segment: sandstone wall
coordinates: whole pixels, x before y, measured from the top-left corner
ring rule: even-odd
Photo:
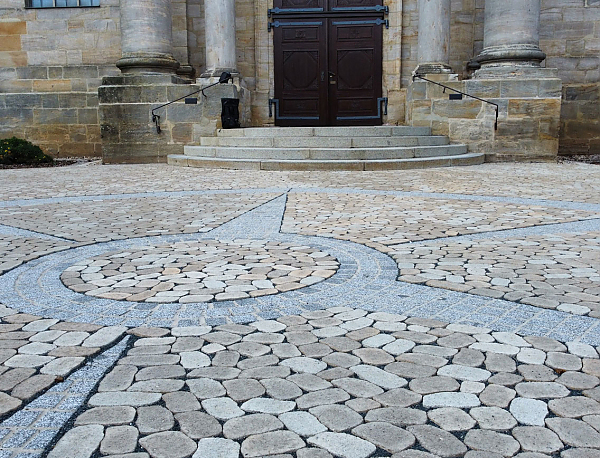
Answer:
[[[0,120],[0,138],[14,135],[32,140],[54,156],[96,156],[101,154],[97,90],[103,76],[119,73],[114,64],[120,56],[119,0],[103,0],[101,7],[89,8],[23,9],[24,0],[4,0],[0,5]]]

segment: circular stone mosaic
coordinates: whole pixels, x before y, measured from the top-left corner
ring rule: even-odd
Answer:
[[[339,269],[339,263],[335,257],[311,247],[265,241],[226,242],[222,241],[200,241],[158,245],[139,246],[126,251],[110,252],[81,262],[65,270],[61,276],[63,284],[75,292],[106,299],[141,302],[174,303],[189,303],[231,300],[275,294],[310,286],[331,277]]]

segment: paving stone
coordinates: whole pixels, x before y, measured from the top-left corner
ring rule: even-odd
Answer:
[[[405,379],[373,366],[365,365],[357,365],[350,367],[350,370],[356,374],[360,378],[381,387],[385,389],[391,389],[400,388],[405,386],[409,383]]]
[[[423,397],[423,406],[427,408],[451,407],[462,408],[478,407],[481,404],[479,399],[476,395],[469,393],[442,392],[432,394],[428,394]]]
[[[516,364],[514,360],[509,356],[490,352],[486,354],[485,365],[486,369],[493,372],[514,372],[516,369]]]
[[[185,369],[195,369],[208,366],[212,363],[209,357],[203,353],[197,351],[187,352],[188,351],[179,353],[181,358],[180,363]]]
[[[561,458],[595,458],[597,455],[597,450],[585,448],[578,448],[574,449],[571,449],[561,452]]]
[[[368,412],[370,410],[375,409],[381,407],[381,403],[378,402],[372,399],[360,398],[352,399],[345,402],[344,404],[353,410],[360,413]]]
[[[562,442],[573,447],[594,448],[600,448],[600,434],[585,422],[579,420],[564,418],[548,418],[546,421],[546,426],[555,432],[560,438]]]
[[[408,407],[414,405],[422,401],[422,396],[412,391],[407,390],[403,388],[396,388],[388,391],[382,394],[375,396],[374,400],[386,406],[404,407]]]
[[[566,387],[560,384],[553,382],[524,382],[516,385],[515,388],[519,396],[534,399],[545,399],[560,398],[568,396],[570,393]]]
[[[592,389],[600,384],[600,380],[594,376],[579,372],[567,371],[562,374],[559,378],[555,380],[556,382],[564,385],[571,390],[582,391],[580,390]]]
[[[430,377],[436,374],[437,370],[436,368],[429,366],[406,362],[395,362],[397,363],[392,363],[385,366],[384,370],[391,373],[395,374],[401,377],[408,378],[415,378]]]
[[[297,385],[302,389],[306,391],[314,391],[323,390],[332,387],[332,385],[330,382],[312,374],[303,373],[301,374],[294,374],[287,377],[287,380],[291,381]]]
[[[298,450],[296,454],[297,458],[332,458],[332,455],[328,452],[322,449],[318,448],[310,448],[309,447]]]
[[[393,458],[438,458],[438,455],[434,455],[430,453],[423,451],[409,449],[411,450],[406,450],[392,455]]]
[[[202,438],[198,443],[198,447],[192,458],[238,458],[240,453],[240,445],[236,442],[231,440],[220,438]]]
[[[233,351],[224,350],[222,351],[216,352],[212,358],[212,366],[216,366],[235,367],[239,361],[240,355],[238,352]]]
[[[409,340],[401,339],[395,339],[395,340],[385,345],[381,348],[386,352],[396,356],[407,352],[411,350],[415,347],[415,343]],[[375,339],[385,334],[381,334],[372,338]]]
[[[471,449],[498,453],[504,456],[513,456],[520,450],[520,444],[510,436],[493,431],[485,430],[471,430],[467,432],[464,442]]]
[[[279,358],[274,355],[265,355],[263,356],[253,357],[242,359],[238,362],[237,367],[243,370],[247,370],[258,369],[263,368],[267,366],[271,366],[275,365],[279,363]]]
[[[548,408],[545,402],[538,400],[518,397],[513,400],[510,405],[510,412],[520,424],[532,426],[545,426],[545,419],[548,414]]]
[[[308,443],[322,448],[326,450],[336,457],[347,458],[366,458],[372,455],[376,450],[376,446],[369,442],[349,434],[328,432],[323,432],[307,439]]]
[[[406,429],[415,436],[421,446],[431,453],[444,457],[456,457],[464,455],[467,450],[464,444],[457,439],[450,433],[439,428],[427,425],[417,425],[415,426],[410,426]]]
[[[363,419],[361,415],[344,405],[333,404],[331,405],[316,406],[308,410],[313,415],[324,425],[330,430],[336,432],[341,432],[346,431],[362,423]]]
[[[548,352],[545,364],[549,367],[563,371],[577,371],[581,370],[582,366],[582,362],[580,358],[576,356],[564,353],[552,352]]]
[[[147,407],[138,407],[137,412],[136,425],[139,431],[143,434],[148,434],[170,430],[175,424],[173,416],[171,412],[163,407],[159,406],[149,406]]]
[[[447,431],[465,431],[475,427],[476,422],[473,418],[462,410],[457,408],[439,408],[428,411],[427,414],[430,420],[441,428]]]
[[[197,399],[192,393],[185,391],[177,391],[163,394],[162,398],[166,406],[170,411],[174,413],[185,412],[189,411],[200,410],[201,406]]]
[[[411,390],[423,395],[441,392],[457,391],[460,387],[459,383],[453,378],[442,376],[432,376],[432,377],[413,379],[409,385]]]
[[[385,407],[383,408],[375,409],[368,412],[365,417],[365,421],[370,422],[384,422],[392,424],[396,426],[403,427],[410,425],[424,424],[427,420],[427,416],[424,411],[409,408],[393,407]]]
[[[138,371],[135,375],[135,380],[140,381],[158,379],[179,378],[185,376],[186,373],[182,366],[176,365],[169,365],[167,366],[157,366],[144,368]]]
[[[341,378],[332,381],[333,385],[342,389],[354,397],[370,398],[378,395],[384,392],[380,387],[367,381],[353,378]]]
[[[302,395],[303,393],[301,389],[293,382],[283,379],[265,379],[260,382],[270,397],[280,400],[292,400]],[[257,397],[263,394],[252,396]]]
[[[98,407],[87,410],[77,417],[75,421],[75,425],[78,426],[92,424],[109,425],[125,425],[133,422],[136,412],[136,411],[133,407],[125,406],[116,406],[114,407]]]
[[[145,406],[157,403],[161,398],[161,393],[125,392],[105,392],[103,393],[98,393],[92,396],[88,402],[89,405],[94,407],[111,406],[129,406],[136,407]]]
[[[227,395],[235,401],[245,401],[253,398],[262,396],[265,392],[264,386],[256,380],[250,379],[241,380],[240,378],[236,380],[228,380],[223,382],[223,385],[227,391]]]
[[[277,417],[267,414],[260,413],[254,414],[246,415],[228,420],[223,427],[223,434],[226,438],[236,440],[254,435],[282,429],[284,425]]]
[[[296,399],[296,403],[299,408],[305,410],[316,406],[339,403],[350,399],[350,395],[341,389],[335,388],[331,388],[310,392]]]
[[[508,407],[511,401],[515,398],[516,394],[515,390],[502,386],[498,385],[490,384],[480,393],[479,398],[483,404],[490,406],[494,406],[504,408]]]
[[[188,380],[186,383],[190,390],[198,399],[202,400],[212,398],[216,398],[222,396],[226,394],[226,390],[222,384],[215,380],[207,378],[200,378],[196,379]]]
[[[10,412],[16,409],[21,406],[22,402],[21,400],[2,392],[0,392],[0,415]]]
[[[512,430],[512,435],[520,443],[522,450],[527,451],[552,454],[562,449],[563,445],[558,436],[553,432],[546,428],[531,426],[525,426],[523,427],[517,427]]]
[[[579,342],[567,342],[567,346],[569,353],[582,358],[589,358],[598,359],[598,353],[593,346]]]
[[[48,455],[49,458],[89,458],[98,448],[104,436],[104,428],[100,425],[86,425],[76,427],[66,432],[66,433],[53,448]]]
[[[523,377],[521,375],[510,373],[501,372],[494,375],[488,379],[488,382],[495,385],[508,386],[514,386],[519,383],[523,381]]]
[[[313,436],[319,433],[327,430],[327,427],[322,424],[315,416],[307,412],[299,411],[295,411],[293,412],[287,412],[279,415],[279,419],[284,424],[286,428],[303,437]]]
[[[192,455],[197,449],[197,444],[192,440],[182,433],[178,431],[166,431],[147,436],[139,440],[140,445],[149,453],[152,458],[186,458]]]
[[[203,408],[206,412],[219,420],[228,420],[232,418],[239,417],[244,415],[244,411],[240,409],[234,401],[228,398],[214,398],[203,400],[201,403]]]
[[[171,352],[175,353],[195,351],[201,349],[204,343],[204,340],[198,337],[179,337],[171,347]]]
[[[123,326],[108,326],[98,330],[83,341],[82,344],[83,347],[104,347],[109,345],[113,343],[121,337],[127,330],[127,328]]]
[[[321,360],[330,366],[348,368],[356,365],[361,362],[360,358],[346,353],[335,352],[327,355]]]
[[[20,383],[13,388],[11,395],[16,398],[23,400],[28,400],[53,385],[56,380],[56,376],[52,375],[36,375]]]
[[[600,403],[592,399],[582,396],[572,396],[562,399],[554,399],[549,402],[548,406],[553,413],[562,417],[575,418],[579,418],[585,415],[589,415],[600,414]]]
[[[161,393],[175,392],[179,390],[183,387],[185,383],[183,380],[169,379],[153,379],[134,383],[128,390],[129,391],[154,392]]]
[[[191,326],[189,327],[175,327],[171,329],[172,336],[179,337],[201,336],[210,332],[213,329],[209,326]]]
[[[240,406],[242,410],[249,412],[264,413],[278,415],[292,410],[296,407],[296,403],[292,401],[285,401],[268,398],[254,398],[245,402]]]
[[[484,362],[485,358],[484,354],[480,351],[469,348],[463,348],[453,357],[452,361],[453,365],[471,366],[475,368],[479,366]]]
[[[180,355],[172,355],[162,354],[160,355],[145,355],[127,356],[119,360],[119,365],[129,365],[141,367],[154,366],[172,365],[180,363]]]
[[[189,411],[185,412],[176,413],[175,418],[179,424],[180,430],[192,439],[196,440],[204,438],[217,436],[221,434],[222,430],[221,424],[213,417],[202,412],[196,411]]]
[[[387,451],[393,453],[401,451],[413,445],[415,441],[415,437],[410,433],[402,429],[387,423],[373,422],[374,423],[363,424],[353,429],[352,434],[366,440],[375,445],[379,448]]]
[[[274,431],[250,436],[243,441],[241,447],[241,452],[244,457],[257,457],[267,455],[283,454],[289,452],[294,452],[299,449],[304,447],[306,444],[298,435],[290,431]]]
[[[523,376],[526,381],[537,382],[551,382],[555,380],[559,375],[553,370],[546,366],[541,365],[523,364],[524,365],[519,365],[518,369],[519,373]]]
[[[217,380],[229,380],[234,379],[239,376],[241,376],[241,372],[239,369],[232,367],[205,367],[203,368],[195,369],[188,373],[188,378],[209,378]]]
[[[137,446],[138,435],[138,431],[135,427],[129,426],[114,426],[106,429],[104,437],[100,445],[100,452],[104,454],[122,454],[134,452]]]
[[[492,374],[488,371],[474,367],[464,366],[456,364],[451,364],[441,368],[437,371],[437,375],[441,376],[445,376],[459,380],[466,380],[480,382],[488,380]],[[481,363],[483,363],[483,357]]]
[[[295,372],[300,373],[306,373],[315,374],[327,368],[327,364],[321,361],[312,358],[302,357],[296,357],[287,359],[281,362],[281,364],[290,368]]]
[[[497,407],[478,407],[470,410],[469,413],[477,422],[481,429],[499,430],[500,431],[513,429],[517,424],[517,422],[511,414],[505,410]]]

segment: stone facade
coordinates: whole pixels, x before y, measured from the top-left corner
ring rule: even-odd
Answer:
[[[34,141],[56,156],[101,155],[101,117],[97,93],[103,77],[119,77],[121,73],[115,64],[124,56],[121,33],[121,0],[101,0],[100,7],[31,9],[24,8],[24,0],[4,0],[0,8],[0,115],[3,121],[0,127],[0,136],[18,135]],[[561,153],[591,154],[600,152],[600,2],[593,0],[541,0],[539,46],[547,56],[541,66],[556,69],[562,84],[559,129],[553,124],[548,130],[553,143],[559,137]],[[267,9],[272,7],[272,0],[235,0],[235,37],[236,69],[240,76],[247,124],[257,126],[269,125],[274,122],[268,115],[268,99],[273,96],[273,54],[272,35],[267,30]],[[390,28],[384,30],[383,57],[383,94],[389,98],[389,111],[383,122],[391,124],[413,123],[411,101],[407,102],[413,72],[419,63],[419,0],[386,0]],[[205,11],[204,0],[170,0],[172,56],[179,62],[178,75],[192,83],[207,70]],[[448,64],[460,79],[471,78],[474,69],[469,63],[484,50],[484,0],[451,0]],[[452,124],[462,133],[454,138],[467,139],[471,131],[451,116],[444,121],[452,137]],[[169,134],[156,140],[167,145],[184,145],[190,137]],[[433,109],[450,113],[457,104],[441,109],[442,101],[431,100]],[[196,131],[205,131],[208,125],[218,126],[218,116],[209,123],[195,127]],[[501,130],[511,130],[515,126],[501,117]],[[154,127],[147,117],[141,123],[147,125],[149,135]],[[535,135],[545,137],[545,127],[540,127]],[[538,108],[526,108],[525,113],[538,113]],[[463,99],[461,106],[476,105]],[[464,82],[462,86],[472,88],[474,83]],[[487,113],[480,103],[478,113]],[[506,114],[509,118],[510,105],[507,101]],[[557,98],[553,95],[551,103],[553,107]],[[540,98],[537,91],[531,98]]]

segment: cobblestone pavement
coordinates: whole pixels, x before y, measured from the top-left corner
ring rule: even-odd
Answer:
[[[589,458],[600,458],[600,168],[573,164],[490,164],[479,167],[374,173],[276,173],[192,170],[161,166],[74,166],[59,170],[6,170],[0,179],[0,458],[112,458],[346,457]]]

